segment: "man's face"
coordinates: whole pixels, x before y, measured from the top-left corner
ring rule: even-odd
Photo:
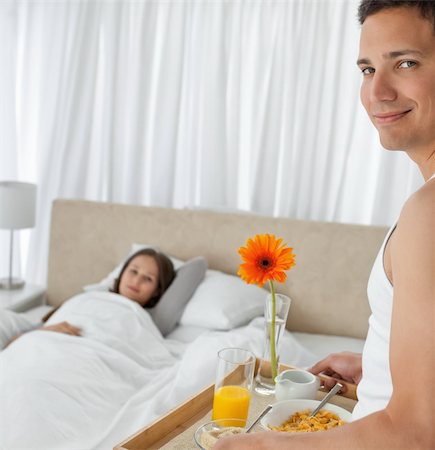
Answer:
[[[388,149],[399,149],[407,151],[414,160],[421,160],[428,157],[435,149],[435,38],[432,22],[421,17],[417,8],[400,7],[385,10],[368,17],[362,26],[358,64],[363,73],[363,80],[361,88],[361,100],[379,134],[382,145]]]

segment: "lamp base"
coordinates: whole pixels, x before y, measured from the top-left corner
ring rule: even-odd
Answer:
[[[25,281],[21,279],[15,278],[4,278],[0,279],[0,290],[11,290],[20,289],[24,287],[25,283]]]

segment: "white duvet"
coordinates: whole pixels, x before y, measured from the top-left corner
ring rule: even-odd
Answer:
[[[247,326],[226,332],[206,332],[189,344],[163,338],[146,311],[137,304],[119,295],[105,292],[92,292],[79,295],[71,299],[49,319],[48,325],[65,321],[83,329],[81,337],[39,330],[25,334],[0,353],[0,448],[4,450],[22,449],[43,450],[66,450],[109,449],[214,381],[217,350],[229,346],[237,346],[252,350],[258,355],[263,350],[263,319],[257,318]],[[282,343],[285,358],[294,364],[307,365],[315,360],[287,332]]]

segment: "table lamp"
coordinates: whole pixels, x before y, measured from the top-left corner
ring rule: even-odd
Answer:
[[[36,185],[27,183],[12,181],[4,181],[0,183],[0,229],[10,229],[9,277],[0,279],[0,289],[10,290],[24,287],[25,282],[20,279],[13,278],[12,274],[13,268],[13,244],[14,230],[28,228],[32,228],[35,223],[36,195]]]

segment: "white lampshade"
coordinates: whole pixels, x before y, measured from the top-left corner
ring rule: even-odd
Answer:
[[[27,183],[12,181],[4,181],[0,183],[0,229],[15,229],[32,228],[35,224],[36,192],[36,185]]]

